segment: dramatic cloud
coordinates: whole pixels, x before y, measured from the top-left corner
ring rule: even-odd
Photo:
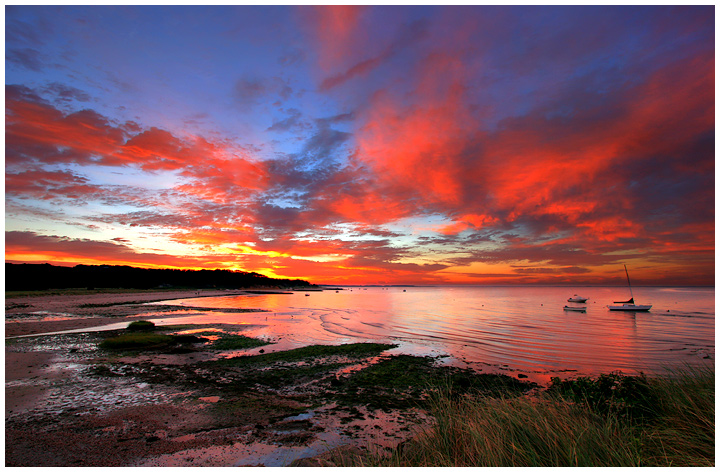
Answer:
[[[354,53],[358,40],[364,39],[366,32],[360,28],[361,17],[367,8],[363,6],[344,6],[336,5],[323,7],[301,7],[298,12],[299,16],[303,18],[310,25],[309,29],[316,39],[316,45],[319,50],[320,67],[326,70],[334,67],[337,62],[345,62],[348,53]]]
[[[326,283],[613,283],[622,264],[631,264],[638,284],[711,284],[714,280],[714,206],[715,194],[714,25],[711,7],[408,7],[306,6],[291,8],[197,7],[206,14],[190,18],[185,10],[167,7],[163,17],[184,22],[185,28],[160,34],[147,9],[14,7],[8,9],[6,109],[6,259],[21,261],[121,263],[146,266],[235,268]],[[85,11],[82,35],[69,27]],[[148,44],[143,51],[123,44]]]
[[[30,170],[19,173],[5,173],[5,187],[6,195],[18,196],[29,199],[55,200],[62,199],[82,199],[101,191],[96,186],[89,183],[88,179],[63,171],[53,172],[42,170]]]

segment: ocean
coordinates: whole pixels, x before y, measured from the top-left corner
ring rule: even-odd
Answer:
[[[630,298],[627,287],[511,286],[433,286],[426,287],[347,287],[343,290],[198,298],[159,302],[199,308],[187,316],[166,316],[152,320],[160,324],[195,323],[219,323],[239,325],[245,335],[261,337],[277,343],[272,347],[265,346],[265,351],[315,344],[333,344],[357,342],[387,342],[399,345],[391,352],[435,356],[445,363],[470,367],[484,371],[523,372],[538,380],[547,380],[553,376],[592,375],[611,372],[661,374],[668,369],[699,364],[715,364],[715,289],[700,287],[633,287],[635,303],[654,305],[648,313],[610,312],[606,305]],[[563,311],[567,299],[576,294],[589,298],[586,313]],[[269,312],[245,313],[203,312],[202,308],[256,308]]]

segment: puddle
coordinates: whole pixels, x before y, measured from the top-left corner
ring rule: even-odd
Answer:
[[[315,415],[315,410],[310,410],[308,412],[286,418],[282,421],[286,422],[293,421],[307,420],[314,417]]]
[[[212,466],[254,466],[277,467],[289,466],[294,460],[313,457],[338,447],[348,445],[364,448],[371,443],[374,450],[381,451],[386,448],[393,448],[416,434],[422,424],[425,428],[431,421],[428,417],[418,411],[399,413],[383,413],[379,411],[368,412],[365,408],[359,408],[353,419],[349,421],[350,413],[335,410],[336,406],[334,403],[297,415],[288,417],[276,424],[271,436],[261,442],[254,440],[252,431],[231,438],[235,441],[232,445],[213,446],[188,449],[171,454],[167,454],[138,461],[133,466],[151,467]],[[311,441],[305,445],[291,445],[282,443],[293,438],[308,436],[315,430]],[[201,433],[196,433],[187,437],[175,438],[176,441],[197,439]]]

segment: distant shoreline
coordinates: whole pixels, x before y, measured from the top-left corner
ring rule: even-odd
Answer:
[[[128,320],[137,320],[137,314],[167,311],[167,307],[160,305],[146,305],[145,303],[188,298],[213,297],[244,294],[243,290],[207,290],[125,291],[86,291],[83,295],[74,290],[64,294],[54,291],[44,294],[29,294],[25,291],[21,296],[5,298],[5,337],[46,333],[58,331],[96,327]]]

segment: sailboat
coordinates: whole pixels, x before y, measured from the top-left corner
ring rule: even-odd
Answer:
[[[652,305],[637,305],[635,304],[631,286],[629,276],[626,265],[624,265],[625,270],[631,297],[628,301],[616,301],[614,302],[622,305],[607,305],[608,309],[612,311],[631,311],[638,312],[649,311],[652,307]]]

